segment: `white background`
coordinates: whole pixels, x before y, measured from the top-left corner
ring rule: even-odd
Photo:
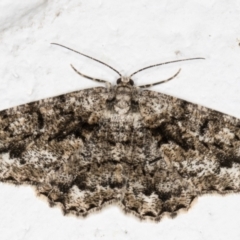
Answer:
[[[85,88],[98,86],[99,84],[80,77],[69,67],[70,62],[86,74],[105,79],[114,83],[117,77],[116,73],[105,67],[81,56],[56,46],[50,45],[51,42],[57,42],[81,51],[107,63],[127,75],[140,68],[152,64],[166,61],[192,57],[206,57],[204,60],[173,64],[149,70],[133,77],[136,84],[148,83],[171,77],[181,66],[182,70],[178,77],[171,82],[152,88],[152,90],[161,92],[203,105],[240,118],[240,0],[212,0],[131,0],[98,0],[94,1],[84,0],[51,0],[0,0],[0,110],[28,102]],[[165,217],[159,224],[146,221],[141,222],[136,218],[125,214],[116,206],[110,206],[97,213],[92,214],[86,218],[64,217],[59,208],[50,208],[46,202],[36,196],[32,188],[27,186],[16,187],[8,184],[0,184],[0,240],[12,239],[36,240],[45,239],[71,240],[82,239],[162,239],[167,240],[180,239],[219,239],[240,240],[240,194],[231,194],[226,196],[212,195],[199,197],[188,212],[180,214],[175,220]]]

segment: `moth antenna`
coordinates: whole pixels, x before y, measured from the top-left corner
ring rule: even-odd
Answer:
[[[117,73],[120,77],[122,76],[120,72],[115,69],[107,64],[99,60],[87,55],[82,53],[70,48],[60,44],[56,43],[51,43],[51,44],[59,46],[67,49],[74,52],[86,57],[98,62],[108,67]]]
[[[80,72],[71,64],[71,66],[76,73],[85,78],[89,79],[93,81],[105,83],[111,83],[105,80],[94,78],[86,75]]]
[[[169,78],[165,80],[160,81],[155,83],[144,85],[139,86],[139,88],[146,88],[157,85],[165,83],[173,79],[180,73],[181,69],[181,67],[176,74]]]
[[[162,65],[164,65],[177,62],[186,61],[193,60],[204,59],[206,58],[187,58],[189,59],[184,59],[172,61],[161,63],[148,66],[143,68],[136,71],[130,75],[130,78],[134,75],[144,70],[155,67]]]

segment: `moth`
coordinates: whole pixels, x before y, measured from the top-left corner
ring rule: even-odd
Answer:
[[[105,83],[107,87],[97,87],[78,91],[26,104],[9,109],[0,112],[0,181],[16,184],[28,184],[33,185],[38,194],[46,196],[51,206],[56,205],[60,206],[64,213],[84,216],[109,204],[116,203],[127,213],[131,213],[142,219],[150,219],[158,221],[165,215],[175,216],[182,209],[188,209],[194,199],[200,195],[213,192],[222,194],[240,192],[240,120],[231,116],[164,94],[148,90],[148,87],[166,82],[177,76],[180,70],[175,75],[168,79],[161,82],[135,87],[132,76],[145,69],[175,62],[190,60],[201,59],[197,58],[185,59],[152,65],[141,69],[126,77],[122,76],[118,71],[106,64],[96,59],[59,44],[55,44],[73,51],[106,65],[120,75],[115,86],[102,79],[93,78],[80,72],[73,66],[74,70],[83,77],[99,82]]]

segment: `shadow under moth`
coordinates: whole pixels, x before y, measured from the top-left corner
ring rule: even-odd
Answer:
[[[100,61],[69,48],[64,47],[106,65],[119,74],[116,86],[112,86],[107,81],[93,78],[81,73],[72,66],[75,71],[82,76],[96,81],[106,83],[107,87],[99,87],[82,90],[26,104],[9,109],[0,112],[0,181],[16,184],[30,184],[34,186],[38,194],[45,195],[51,205],[59,205],[65,213],[70,213],[80,216],[85,216],[92,211],[99,210],[104,206],[113,203],[119,204],[126,213],[131,213],[142,219],[149,218],[158,222],[164,215],[175,216],[180,209],[188,209],[193,199],[202,194],[214,192],[222,194],[240,192],[240,120],[231,116],[164,94],[148,90],[145,88],[171,80],[178,74],[180,70],[171,78],[157,83],[135,87],[131,76],[145,69],[175,62],[198,59],[202,58],[183,59],[149,66],[135,72],[128,77],[124,77],[115,69]]]

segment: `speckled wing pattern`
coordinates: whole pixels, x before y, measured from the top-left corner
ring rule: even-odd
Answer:
[[[109,90],[101,87],[83,90],[27,104],[6,110],[0,112],[0,181],[21,184],[25,183],[33,185],[38,193],[46,196],[51,205],[59,205],[65,213],[85,216],[92,211],[98,210],[109,203],[118,203],[126,213],[131,213],[142,219],[148,218],[158,221],[166,214],[173,216],[181,209],[188,208],[195,197],[205,193],[215,192],[219,193],[240,192],[240,120],[230,116],[163,94],[146,90],[140,92],[128,84],[122,83]]]

